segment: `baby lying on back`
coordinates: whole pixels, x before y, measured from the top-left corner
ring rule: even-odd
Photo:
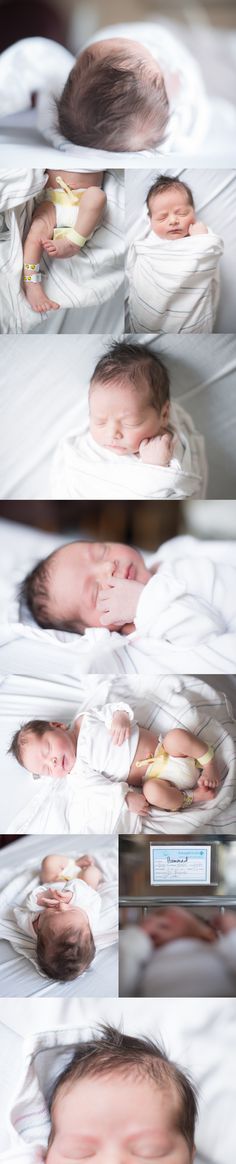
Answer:
[[[40,970],[53,980],[70,981],[86,970],[93,960],[96,953],[93,932],[96,928],[101,906],[101,899],[97,889],[102,880],[102,873],[91,856],[84,855],[75,860],[65,855],[53,854],[43,858],[40,874],[40,884],[27,896],[23,906],[16,906],[13,911],[19,929],[33,937],[36,943],[37,961]]]
[[[203,495],[205,470],[203,438],[196,431],[188,414],[180,406],[171,404],[168,370],[158,356],[146,346],[116,341],[96,365],[89,385],[89,430],[69,434],[62,440],[55,454],[52,471],[52,498],[109,498],[178,496]]]
[[[23,284],[26,297],[32,309],[40,313],[58,309],[60,304],[49,299],[44,289],[40,264],[44,251],[50,259],[62,259],[71,258],[81,251],[100,223],[106,206],[106,196],[101,187],[103,176],[102,172],[86,173],[49,170],[47,183],[43,190],[39,204],[34,211],[30,228],[24,242],[24,265]]]
[[[219,295],[218,263],[223,250],[223,244],[220,238],[202,222],[197,220],[192,192],[188,185],[176,177],[159,175],[149,190],[146,201],[150,230],[131,244],[128,254],[129,299],[130,326],[132,331],[161,331],[165,332],[196,331],[211,332],[214,325]]]
[[[22,766],[42,777],[52,776],[60,780],[71,772],[79,779],[81,771],[96,771],[113,781],[124,782],[124,795],[129,810],[144,816],[148,814],[150,806],[168,811],[179,811],[193,804],[211,800],[216,793],[219,782],[218,770],[214,757],[214,749],[195,735],[184,729],[176,729],[168,731],[162,741],[156,733],[138,724],[129,705],[125,703],[114,704],[110,703],[103,708],[95,708],[80,715],[70,725],[48,723],[44,721],[31,721],[16,732],[9,749]]]

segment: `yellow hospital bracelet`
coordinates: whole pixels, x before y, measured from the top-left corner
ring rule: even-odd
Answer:
[[[214,757],[214,747],[210,746],[207,752],[200,757],[195,762],[197,767],[202,768],[203,768],[208,765],[208,764]]]

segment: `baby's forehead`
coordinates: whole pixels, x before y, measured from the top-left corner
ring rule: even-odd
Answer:
[[[185,188],[180,182],[176,182],[175,184],[171,184],[159,190],[153,191],[153,193],[149,195],[149,202],[151,203],[158,200],[163,202],[170,199],[171,196],[178,197],[178,200],[183,199],[186,203],[190,203],[190,198],[188,192]]]
[[[147,373],[144,367],[137,366],[137,370],[133,372],[132,377],[126,371],[121,369],[119,373],[114,368],[114,375],[107,384],[97,378],[92,381],[90,395],[90,408],[95,403],[92,398],[96,395],[96,404],[99,396],[108,411],[113,412],[114,406],[114,393],[120,394],[125,393],[125,401],[129,396],[129,403],[136,407],[140,404],[144,403],[144,392],[146,401],[146,395],[150,395],[150,390]],[[142,387],[142,395],[139,389]]]

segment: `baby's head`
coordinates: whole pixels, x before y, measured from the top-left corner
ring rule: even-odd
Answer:
[[[196,220],[193,197],[192,193],[187,184],[177,178],[164,175],[160,175],[151,187],[148,193],[146,201],[150,220],[151,228],[156,235],[163,239],[174,240],[188,236],[189,228]]]
[[[169,104],[164,81],[160,68],[151,53],[140,44],[127,38],[114,38],[107,40],[99,40],[81,52],[69,76],[57,105],[59,128],[64,137],[78,145],[107,150],[120,151],[140,150],[156,146],[163,138],[169,117]]]
[[[120,455],[137,454],[142,441],[157,436],[167,424],[169,415],[169,379],[167,371],[161,360],[145,346],[122,342],[115,342],[112,346],[96,365],[90,384],[89,399],[90,421],[90,432],[96,442],[103,447]]]
[[[40,627],[47,628],[52,627],[59,630],[83,633],[86,627],[100,627],[100,614],[97,608],[97,601],[100,589],[106,584],[109,577],[128,578],[144,584],[149,580],[150,573],[146,568],[141,554],[134,548],[120,543],[79,541],[67,544],[44,559],[27,575],[21,587],[20,595]]]
[[[76,739],[72,728],[62,723],[55,723],[44,720],[32,720],[23,725],[14,735],[8,750],[17,759],[18,763],[36,776],[53,776],[58,778],[65,777],[71,770],[75,762],[76,754]]]
[[[49,978],[58,981],[66,982],[74,979],[88,969],[95,956],[95,944],[86,913],[78,907],[74,907],[61,902],[54,908],[46,908],[38,914],[37,925],[37,959],[39,967]]]
[[[101,1034],[95,1035],[90,1041],[78,1044],[73,1060],[59,1078],[54,1088],[50,1104],[51,1130],[45,1164],[63,1164],[70,1159],[77,1160],[92,1159],[99,1164],[110,1164],[113,1159],[119,1164],[129,1164],[134,1161],[145,1160],[157,1164],[160,1158],[167,1164],[191,1164],[194,1153],[194,1135],[197,1106],[193,1087],[183,1072],[170,1060],[153,1040],[125,1035],[110,1027],[105,1027]]]

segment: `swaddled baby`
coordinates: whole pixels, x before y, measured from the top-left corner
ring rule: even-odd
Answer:
[[[174,177],[160,174],[149,190],[146,201],[151,230],[145,236],[131,243],[128,254],[128,272],[130,284],[129,297],[130,329],[137,332],[148,331],[179,332],[184,330],[211,332],[214,325],[219,295],[219,284],[218,263],[223,250],[222,240],[202,222],[197,220],[192,192],[186,183]]]
[[[92,857],[84,855],[76,860],[59,854],[52,854],[43,859],[40,874],[40,884],[28,894],[23,905],[14,907],[13,913],[19,929],[33,937],[36,943],[38,967],[53,980],[70,981],[89,968],[95,954],[95,946],[93,932],[96,928],[101,906],[101,899],[97,889],[102,879],[102,874]]]
[[[110,349],[100,358],[94,370],[89,386],[89,430],[69,434],[61,441],[54,458],[52,473],[52,497],[57,498],[92,498],[163,497],[198,496],[204,494],[205,463],[203,438],[196,432],[190,417],[181,407],[170,402],[169,376],[165,365],[147,346],[115,341]],[[119,463],[122,456],[122,471]]]
[[[14,754],[20,764],[41,777],[54,776],[58,779],[73,772],[73,779],[80,776],[81,770],[98,771],[113,781],[125,781],[130,788],[126,793],[125,799],[129,810],[144,816],[148,814],[150,805],[169,811],[177,811],[195,803],[207,801],[214,797],[219,781],[217,766],[214,757],[214,750],[192,733],[182,729],[170,730],[161,742],[156,733],[137,724],[132,710],[127,703],[110,704],[100,709],[96,708],[76,717],[71,725],[48,723],[44,721],[31,721],[23,726],[14,736],[9,750]]]

